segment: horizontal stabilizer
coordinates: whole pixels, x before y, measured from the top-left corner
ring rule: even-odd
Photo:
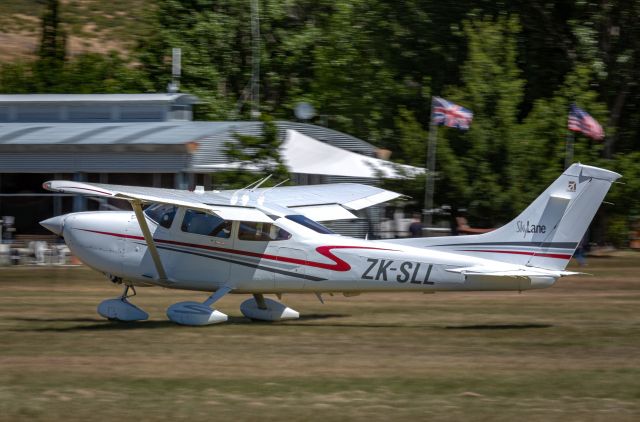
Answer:
[[[501,270],[497,270],[493,267],[475,266],[476,267],[453,268],[446,269],[446,271],[466,275],[477,275],[497,277],[524,278],[545,276],[558,277],[583,274],[579,272],[546,270],[537,268],[518,267]]]

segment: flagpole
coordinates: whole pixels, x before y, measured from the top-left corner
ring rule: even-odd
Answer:
[[[566,139],[565,163],[565,169],[567,169],[571,165],[573,161],[574,149],[574,145],[575,137],[572,131],[568,131],[568,133]]]
[[[432,225],[433,219],[433,201],[435,182],[436,153],[437,141],[437,126],[434,122],[433,115],[433,110],[431,114],[430,125],[428,143],[426,169],[425,195],[424,206],[424,226],[429,229]]]

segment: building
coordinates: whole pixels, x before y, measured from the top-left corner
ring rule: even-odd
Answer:
[[[98,94],[83,95],[34,94],[30,95],[0,95],[0,216],[15,216],[16,233],[37,233],[42,231],[37,222],[48,217],[74,211],[110,208],[120,204],[45,192],[41,186],[44,181],[55,179],[187,189],[198,184],[210,190],[215,182],[215,175],[201,165],[223,163],[228,160],[225,154],[226,144],[235,139],[235,134],[261,135],[261,123],[253,121],[208,122],[192,120],[192,106],[198,102],[196,97],[185,94]],[[293,129],[305,135],[340,148],[368,156],[374,156],[377,148],[362,140],[327,128],[301,123],[281,121],[276,123],[280,130]],[[324,175],[293,174],[294,183],[301,184],[353,181],[373,184],[375,179],[358,179]],[[344,234],[362,236],[371,230],[369,221],[361,220],[354,222],[334,222],[333,227]]]

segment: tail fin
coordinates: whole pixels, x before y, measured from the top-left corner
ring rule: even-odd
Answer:
[[[396,242],[421,247],[438,247],[455,252],[516,264],[531,266],[554,270],[563,270],[568,263],[613,182],[622,176],[609,170],[574,163],[516,218],[504,226],[494,231],[479,235],[451,237],[408,239]]]

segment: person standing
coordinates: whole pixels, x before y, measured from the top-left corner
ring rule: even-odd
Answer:
[[[409,232],[411,237],[422,237],[423,228],[420,214],[414,212],[412,222],[409,227]]]

